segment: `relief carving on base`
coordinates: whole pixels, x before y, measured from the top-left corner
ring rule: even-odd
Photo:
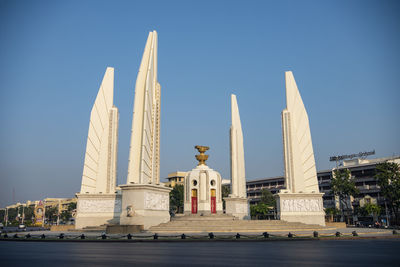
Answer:
[[[284,199],[283,201],[282,199],[281,211],[286,212],[316,212],[323,211],[323,208],[322,199]]]
[[[164,194],[152,193],[146,192],[145,195],[145,209],[158,210],[169,210],[169,196],[168,194]]]
[[[78,212],[88,213],[93,212],[93,213],[102,212],[120,212],[121,210],[121,201],[122,200],[119,199],[115,200],[78,200]]]

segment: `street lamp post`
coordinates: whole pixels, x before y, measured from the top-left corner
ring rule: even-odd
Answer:
[[[5,217],[5,226],[9,225],[8,224],[8,209],[6,206]]]

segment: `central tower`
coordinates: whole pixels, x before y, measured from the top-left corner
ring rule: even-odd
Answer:
[[[184,188],[184,213],[187,215],[205,215],[222,214],[222,202],[221,185],[222,179],[220,174],[207,166],[205,162],[209,156],[204,154],[210,147],[198,145],[194,147],[199,151],[200,154],[195,156],[199,162],[198,166],[186,174]]]

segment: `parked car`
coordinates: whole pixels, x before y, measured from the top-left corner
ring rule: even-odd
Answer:
[[[19,224],[18,226],[18,230],[26,231],[26,226],[23,224]]]

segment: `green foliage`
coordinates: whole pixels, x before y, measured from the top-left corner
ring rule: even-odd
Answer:
[[[340,210],[334,207],[330,207],[332,208],[326,208],[325,211],[326,215],[331,215],[335,216],[340,214]]]
[[[32,225],[33,223],[32,218],[34,218],[34,205],[31,205],[24,208],[24,224],[28,226]],[[20,212],[22,212],[22,208],[20,208]]]
[[[358,215],[363,216],[363,217],[372,215],[373,217],[378,216],[381,212],[381,207],[375,204],[367,203],[369,204],[364,205],[363,207],[359,207],[356,212]]]
[[[271,208],[266,204],[264,203],[259,203],[255,205],[252,205],[250,208],[250,213],[252,217],[257,217],[257,218],[261,215],[267,215],[269,212]]]
[[[381,193],[385,198],[387,202],[394,212],[394,214],[399,210],[400,204],[400,165],[396,163],[384,162],[376,166],[376,173],[375,177],[379,186],[380,185]]]
[[[4,224],[5,224],[5,219],[4,221],[5,217],[5,208],[4,210],[0,210],[0,222]]]
[[[363,208],[366,210],[367,214],[375,216],[379,215],[381,211],[381,207],[375,204],[367,203],[369,204],[366,204]]]
[[[261,192],[261,198],[260,202],[255,205],[250,206],[250,213],[251,217],[255,217],[257,220],[259,217],[263,217],[270,214],[275,209],[276,203],[275,197],[273,195],[269,190],[265,189],[264,188]]]
[[[45,212],[45,216],[47,219],[47,224],[51,224],[56,222],[57,221],[58,211],[58,206],[46,206]]]
[[[340,206],[343,215],[343,204],[345,204],[347,210],[349,210],[349,208],[346,200],[351,196],[355,196],[359,194],[359,190],[356,188],[354,179],[351,177],[351,173],[349,169],[338,169],[334,170],[333,175],[331,182],[331,190],[333,194],[339,198]]]
[[[221,186],[222,194],[222,198],[228,197],[230,193],[230,184],[226,184]]]
[[[332,193],[342,199],[359,194],[359,190],[356,188],[354,179],[351,176],[350,170],[346,169],[336,169],[332,178],[331,185],[332,189]]]
[[[176,184],[173,189],[170,193],[169,195],[170,197],[170,209],[175,212],[178,213],[179,213],[183,212],[184,196],[184,186],[179,184]]]
[[[67,209],[62,211],[60,215],[60,219],[64,222],[68,222],[72,217],[72,213],[76,208],[76,204],[75,202],[71,202],[70,204],[69,202]]]
[[[12,209],[8,209],[8,225],[17,226],[19,224],[18,209],[19,208],[10,208]]]
[[[76,202],[72,202],[68,204],[68,211],[72,211],[71,212],[76,209],[77,205],[77,203]]]
[[[221,187],[222,193],[221,191],[222,195],[223,209],[226,210],[226,204],[225,199],[227,196],[228,198],[231,191],[231,189],[230,184],[224,184],[226,185],[222,185]]]
[[[341,212],[340,210],[335,207],[330,207],[332,208],[327,208],[325,209],[325,213],[328,217],[328,221],[333,222],[331,221],[336,221],[337,217]]]
[[[265,189],[264,188],[261,192],[261,198],[260,203],[266,204],[268,206],[274,208],[276,205],[276,200],[274,196],[269,190]]]

